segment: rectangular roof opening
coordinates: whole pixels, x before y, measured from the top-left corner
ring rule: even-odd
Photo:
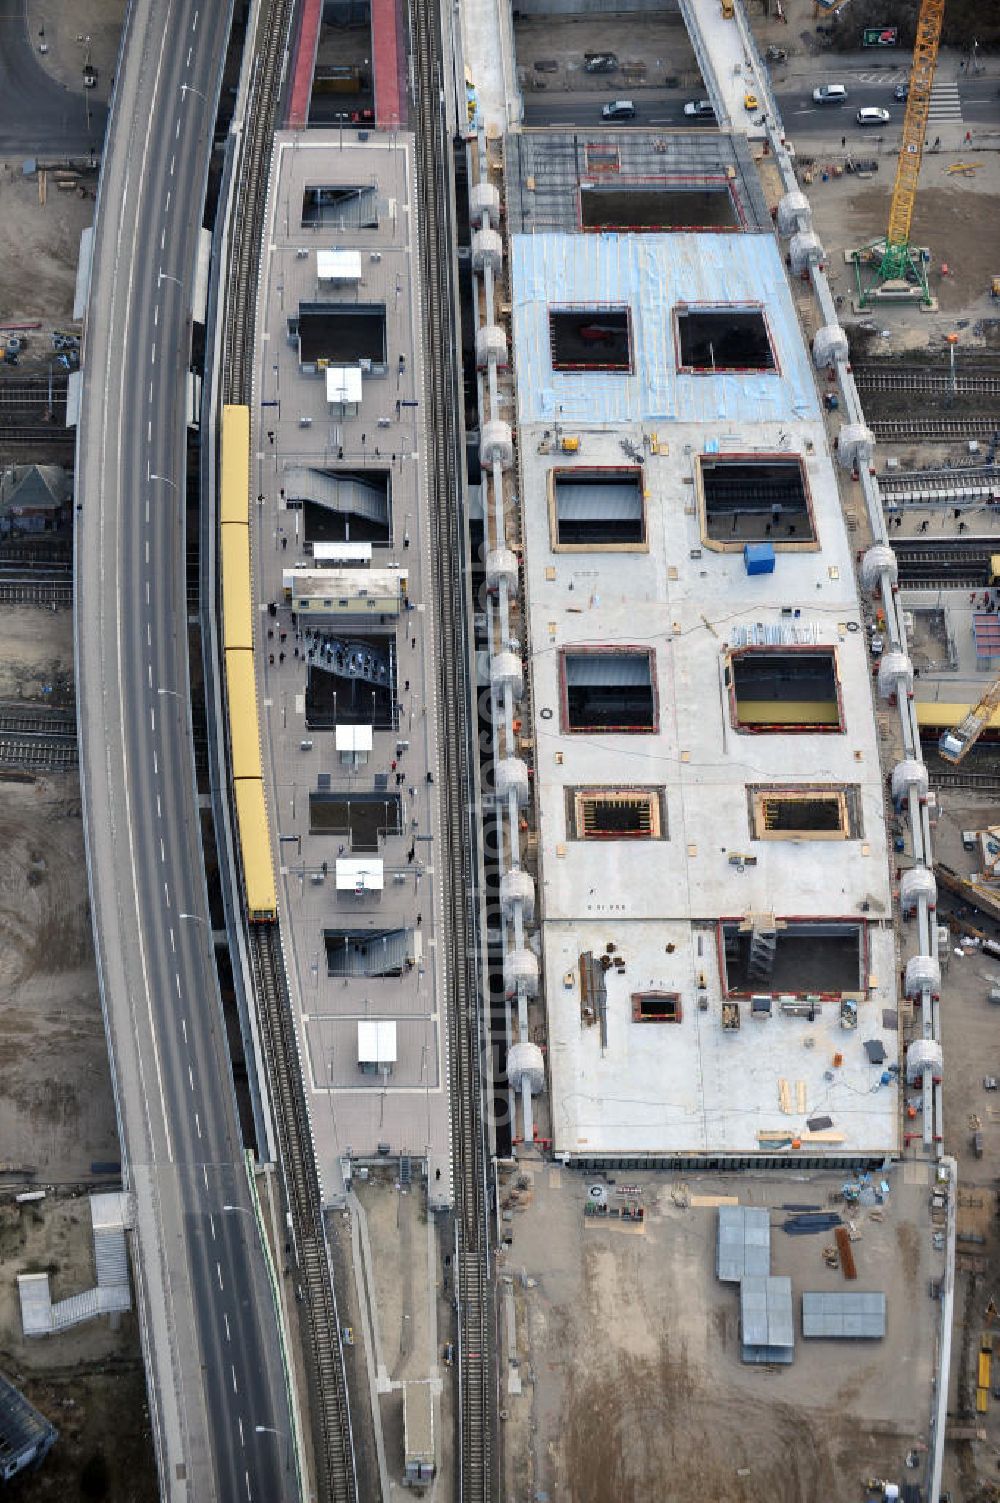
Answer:
[[[307,670],[306,693],[306,722],[309,729],[331,729],[338,725],[369,725],[379,729],[396,729],[396,647],[394,635],[352,633],[349,638],[311,626],[303,631],[304,654]]]
[[[556,371],[600,371],[627,374],[633,369],[630,313],[626,306],[578,305],[571,307],[549,308],[549,325],[552,368]]]
[[[858,788],[808,787],[797,788],[756,787],[747,790],[750,796],[751,832],[755,839],[770,840],[842,840],[859,838],[861,832],[860,801]]]
[[[593,469],[576,468],[551,471],[551,492],[553,548],[558,549],[604,548],[644,549],[646,545],[646,518],[642,469],[638,467]]]
[[[855,995],[864,991],[867,985],[867,947],[864,923],[846,920],[776,920],[770,915],[755,915],[743,920],[724,921],[720,926],[726,994]]]
[[[694,181],[689,184],[640,182],[628,183],[620,181],[613,183],[581,184],[580,199],[581,227],[586,230],[651,231],[730,229],[741,227],[735,203],[728,184],[723,181]]]
[[[384,305],[369,304],[301,303],[297,319],[290,321],[297,326],[300,364],[314,365],[322,361],[332,365],[355,365],[365,362],[380,365],[386,362],[386,313]]]
[[[302,505],[305,537],[308,543],[325,542],[366,542],[388,546],[391,542],[390,471],[381,469],[343,470],[304,471],[311,479],[298,484],[286,477],[286,492],[288,505]]]
[[[601,840],[645,840],[666,838],[665,798],[663,788],[606,787],[602,788],[570,788],[566,790],[567,806],[567,828],[570,839]]]
[[[371,185],[339,185],[306,185],[303,194],[301,222],[303,226],[344,229],[378,229],[378,197],[376,188]]]
[[[703,533],[705,540],[739,548],[746,542],[770,540],[776,544],[811,544],[816,538],[803,462],[798,456],[700,456],[697,461],[703,510]]]
[[[310,834],[346,837],[352,851],[366,853],[377,852],[384,837],[402,834],[401,797],[397,794],[374,792],[336,793],[319,789],[309,793]]]
[[[772,648],[751,647],[732,652],[725,672],[730,694],[732,722],[735,729],[748,732],[792,733],[839,732],[844,730],[835,648],[829,647],[790,647]]]
[[[776,363],[763,310],[756,308],[719,306],[715,307],[679,307],[675,310],[679,369],[697,372],[717,373],[721,372],[774,371]]]
[[[324,935],[328,976],[343,977],[398,978],[403,975],[412,948],[407,930],[402,928],[390,929],[326,929]]]
[[[658,730],[658,709],[654,675],[655,655],[652,650],[635,648],[608,649],[588,648],[563,650],[560,661],[563,695],[563,728],[567,731],[646,733]]]
[[[652,990],[632,993],[632,1022],[680,1023],[682,1019],[682,1005],[679,993]]]

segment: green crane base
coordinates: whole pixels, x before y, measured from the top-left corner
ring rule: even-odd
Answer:
[[[930,254],[927,249],[906,244],[890,244],[883,238],[864,247],[846,253],[845,258],[853,264],[857,283],[857,303],[861,310],[877,305],[918,301],[926,311],[935,308],[937,304],[928,286],[927,276]]]

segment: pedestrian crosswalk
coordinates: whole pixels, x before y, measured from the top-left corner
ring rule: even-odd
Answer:
[[[957,83],[936,80],[932,87],[930,106],[928,118],[928,123],[947,122],[961,123],[963,118],[958,87]]]

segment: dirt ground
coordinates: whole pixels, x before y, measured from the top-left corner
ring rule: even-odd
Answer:
[[[9,1199],[0,1202],[0,1367],[58,1429],[60,1438],[40,1470],[11,1483],[5,1495],[14,1500],[114,1499],[118,1503],[150,1503],[158,1496],[152,1456],[144,1378],[134,1313],[122,1317],[116,1330],[106,1318],[51,1337],[27,1340],[22,1336],[16,1278],[20,1273],[50,1271],[53,1296],[57,1299],[92,1286],[95,1277],[89,1201],[87,1196],[51,1198],[30,1207],[16,1208]]]
[[[641,1186],[647,1214],[643,1229],[583,1217],[588,1182],[573,1171],[538,1165],[528,1190],[514,1196],[512,1245],[499,1266],[515,1302],[517,1367],[504,1374],[509,1497],[520,1500],[543,1496],[566,1503],[631,1503],[649,1497],[650,1478],[671,1479],[661,1495],[680,1503],[828,1503],[862,1496],[863,1478],[874,1473],[904,1479],[906,1454],[926,1442],[937,1305],[928,1297],[929,1277],[940,1272],[927,1218],[930,1169],[916,1163],[890,1172],[891,1192],[880,1221],[869,1211],[856,1212],[858,1289],[888,1292],[888,1329],[884,1342],[806,1342],[797,1335],[794,1364],[786,1368],[744,1366],[738,1354],[739,1290],[715,1279],[716,1211],[675,1204],[677,1192],[737,1195],[742,1203],[772,1206],[772,1273],[791,1276],[796,1320],[802,1290],[842,1290],[842,1274],[825,1266],[821,1252],[830,1235],[791,1237],[779,1229],[782,1203],[826,1206],[844,1177],[814,1174],[714,1176],[700,1181],[628,1171],[629,1182]]]

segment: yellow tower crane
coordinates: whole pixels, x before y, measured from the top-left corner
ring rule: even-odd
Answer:
[[[933,301],[927,285],[924,259],[910,243],[910,232],[925,138],[945,5],[945,0],[922,0],[918,19],[906,108],[886,237],[854,254],[861,307],[892,294],[886,283],[902,283],[919,289],[922,303]],[[862,267],[869,273],[868,285],[862,283]]]
[[[940,757],[955,765],[959,764],[975,744],[1000,706],[1000,676],[987,687],[979,701],[957,725],[941,735],[938,747]]]

